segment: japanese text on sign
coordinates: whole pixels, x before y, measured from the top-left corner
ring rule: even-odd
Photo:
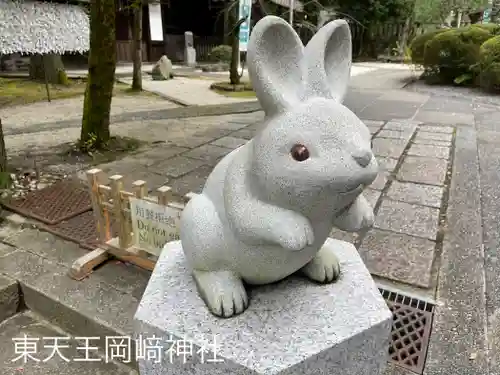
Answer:
[[[178,225],[180,217],[180,209],[176,209],[168,206],[161,205],[144,200],[131,197],[130,202],[132,225],[135,241],[135,246],[139,248],[147,251],[155,255],[159,255],[163,247],[167,242],[179,239],[178,230]]]

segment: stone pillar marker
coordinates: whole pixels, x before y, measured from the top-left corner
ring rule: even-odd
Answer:
[[[342,104],[350,76],[351,56],[351,35],[347,22],[340,20],[332,21],[319,30],[305,48],[291,26],[281,18],[268,15],[255,26],[248,45],[248,68],[253,87],[267,117],[255,137],[223,158],[209,176],[202,192],[187,203],[181,216],[180,241],[168,242],[159,258],[134,318],[136,338],[144,339],[142,356],[138,358],[141,375],[193,374],[278,375],[311,374],[380,375],[387,361],[392,320],[392,315],[353,244],[327,237],[333,227],[352,232],[372,227],[374,219],[373,209],[363,195],[363,189],[374,181],[378,173],[378,164],[371,150],[370,133],[366,125]],[[148,351],[144,344],[154,348],[165,347],[161,357],[147,357]]]
[[[192,67],[196,66],[196,51],[194,47],[194,37],[192,32],[188,31],[187,30],[184,34],[185,38],[184,59],[185,64],[188,66]]]

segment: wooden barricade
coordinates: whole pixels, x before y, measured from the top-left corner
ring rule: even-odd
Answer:
[[[156,190],[157,197],[148,196],[148,192],[145,181],[140,180],[132,182],[133,192],[124,191],[123,176],[115,175],[109,177],[109,184],[106,184],[106,175],[101,169],[92,169],[86,172],[90,191],[93,211],[96,222],[96,228],[98,236],[99,247],[75,261],[69,271],[69,276],[74,279],[81,280],[90,274],[94,268],[108,260],[112,256],[122,261],[131,263],[148,270],[153,270],[157,257],[146,250],[135,247],[129,198],[134,197],[149,202],[169,207],[181,211],[194,194],[190,193],[176,201],[170,187],[162,186]],[[113,236],[112,224],[118,235]]]

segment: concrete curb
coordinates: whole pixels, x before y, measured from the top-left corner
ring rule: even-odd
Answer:
[[[111,117],[111,124],[133,121],[146,120],[163,120],[194,117],[217,116],[257,112],[261,110],[260,104],[256,101],[248,101],[250,102],[234,103],[219,105],[193,106],[155,110],[131,112],[115,115]],[[79,128],[81,125],[81,119],[74,119],[72,120],[66,120],[36,124],[33,124],[21,129],[4,129],[4,136],[35,133],[57,129],[68,128]]]
[[[68,266],[40,256],[29,249],[15,247],[14,251],[4,257],[15,259],[16,264],[22,263],[28,268],[21,270],[14,268],[0,269],[0,322],[26,309],[32,311],[69,334],[78,337],[100,337],[94,343],[102,354],[106,351],[106,337],[120,337],[133,338],[132,321],[132,313],[135,309],[138,302],[133,296],[125,294],[121,291],[104,284],[102,279],[97,275],[91,275],[86,279],[79,281],[71,279],[67,274]],[[1,213],[8,226],[16,233],[21,229],[35,228],[41,231],[39,223],[5,210]],[[121,302],[132,308],[125,314],[120,314]],[[125,363],[129,368],[138,369],[135,359],[130,363]],[[8,235],[1,243],[14,246]],[[111,304],[118,312],[108,311]],[[132,354],[136,347],[132,341]]]
[[[20,287],[17,281],[3,275],[0,275],[0,323],[19,312],[22,306],[22,299],[20,291]]]

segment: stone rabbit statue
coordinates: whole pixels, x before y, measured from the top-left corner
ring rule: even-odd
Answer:
[[[369,130],[360,119],[341,103],[345,94],[350,76],[351,58],[351,35],[347,22],[337,19],[322,27],[305,47],[289,24],[280,18],[269,15],[257,23],[251,35],[248,48],[248,68],[253,87],[266,115],[255,137],[223,158],[208,177],[202,193],[194,197],[187,205],[181,216],[180,233],[183,250],[190,266],[200,294],[210,311],[216,316],[229,317],[244,312],[249,302],[244,283],[256,285],[276,282],[298,271],[316,283],[329,283],[335,281],[341,273],[332,243],[326,241],[333,226],[346,231],[357,231],[374,223],[373,209],[361,193],[377,177],[378,165],[372,153]]]

